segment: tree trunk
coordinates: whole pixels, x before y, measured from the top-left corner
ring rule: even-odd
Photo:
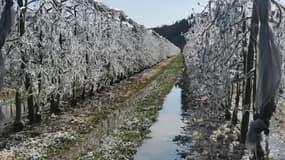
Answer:
[[[32,88],[33,88],[31,83],[32,83],[31,77],[27,72],[26,74],[26,78],[25,85],[26,89],[28,92],[27,104],[28,106],[28,118],[30,121],[30,123],[33,123],[34,121],[34,117],[35,113],[34,108],[33,90]]]
[[[21,106],[21,95],[18,89],[16,91],[15,101],[16,109],[16,118],[14,124],[14,131],[18,132],[22,130],[24,128],[24,124],[21,120],[21,111],[22,113]]]
[[[59,109],[60,103],[60,95],[58,92],[56,95],[56,99],[55,110],[55,114],[60,114],[61,110]]]
[[[74,106],[77,104],[76,95],[76,91],[75,84],[76,86],[75,82],[76,84],[75,80],[72,85],[72,96],[71,105]]]
[[[233,94],[234,85],[232,84],[230,88],[229,93],[228,99],[226,103],[228,104],[226,104],[225,115],[225,119],[226,121],[230,121],[231,120],[231,116],[232,116],[230,111],[232,102]]]
[[[25,22],[26,8],[24,9],[22,9],[20,13],[20,16],[19,21],[20,21],[19,26],[19,32],[21,37],[25,32]],[[19,8],[23,8],[24,5],[23,0],[18,0],[18,2]],[[27,0],[26,3],[25,5],[27,5]]]
[[[236,90],[235,105],[234,110],[232,116],[232,124],[235,126],[237,124],[238,120],[238,113],[240,98],[240,84],[241,83],[237,82],[236,86]],[[236,78],[239,79],[239,73],[237,73]],[[237,71],[239,71],[239,65],[237,68]]]
[[[89,91],[89,96],[94,96],[94,84],[91,84],[91,89]]]
[[[51,114],[55,113],[55,104],[56,106],[54,95],[52,94],[50,98],[50,112]]]
[[[254,55],[256,44],[257,36],[259,28],[258,27],[259,21],[257,13],[256,5],[257,4],[253,3],[253,7],[251,25],[250,32],[250,38],[246,60],[246,72],[245,74],[249,73],[252,69],[254,64]],[[241,143],[245,144],[246,140],[247,130],[248,132],[249,120],[250,112],[251,100],[251,96],[253,88],[252,85],[251,80],[252,82],[251,78],[248,78],[246,81],[245,91],[243,99],[243,114],[241,124],[241,134],[240,143]]]
[[[256,82],[257,78],[257,74],[256,70],[254,71],[253,86],[253,95],[252,99],[253,103],[253,114],[256,115],[257,115],[258,111],[256,107],[257,107],[255,102],[256,96],[256,87],[257,83],[256,85],[257,80]],[[255,67],[256,69],[256,60],[255,62]]]
[[[84,81],[83,88],[81,98],[84,99],[85,99],[86,91],[86,85]]]
[[[19,91],[17,88],[15,100],[16,108],[16,122],[20,121],[21,119],[21,111],[22,113],[21,108],[21,96]]]
[[[61,112],[59,108],[60,102],[60,95],[57,93],[55,97],[53,93],[51,96],[50,101],[51,105],[50,103],[51,106],[50,107],[50,113],[53,114],[60,114],[60,112]]]

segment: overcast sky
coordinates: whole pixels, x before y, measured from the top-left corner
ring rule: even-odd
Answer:
[[[149,27],[153,27],[165,24],[171,24],[176,21],[184,18],[190,15],[193,11],[197,12],[201,11],[204,7],[197,5],[199,1],[203,6],[208,0],[100,0],[105,4],[113,8],[119,9],[124,11],[129,17],[133,19],[140,24],[144,25],[149,28]]]

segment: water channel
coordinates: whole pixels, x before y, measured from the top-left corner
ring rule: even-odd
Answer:
[[[150,138],[146,139],[140,148],[138,148],[138,152],[135,156],[135,160],[170,160],[181,159],[177,152],[179,146],[172,140],[182,132],[183,123],[181,119],[181,112],[182,114],[181,107],[182,107],[181,100],[181,88],[175,86],[171,91],[166,97],[163,105],[163,109],[159,113],[159,115],[156,123],[150,128],[151,132],[149,136]]]

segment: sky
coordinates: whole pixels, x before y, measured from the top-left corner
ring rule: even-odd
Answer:
[[[191,13],[195,12],[199,12],[203,10],[207,0],[102,0],[100,1],[110,7],[122,10],[131,18],[138,23],[143,25],[149,28],[159,26],[166,24],[171,24],[178,20],[188,17]],[[199,7],[198,2],[200,2],[200,6]]]
[[[203,10],[208,0],[99,0],[103,3],[110,7],[122,10],[131,18],[138,23],[143,25],[149,28],[160,26],[166,24],[171,24],[177,21],[187,17],[194,12],[199,12]],[[281,2],[284,6],[285,0],[276,0]],[[200,5],[197,4],[200,3]]]

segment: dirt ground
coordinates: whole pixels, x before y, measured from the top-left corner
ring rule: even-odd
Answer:
[[[141,90],[158,77],[173,60],[178,57],[172,57],[150,68],[127,79],[115,84],[91,97],[79,101],[79,103],[75,106],[64,105],[62,109],[64,112],[59,115],[51,115],[47,113],[43,113],[43,120],[40,124],[32,125],[27,125],[23,131],[16,133],[12,132],[11,123],[6,125],[5,132],[0,137],[2,150],[0,153],[0,160],[8,156],[13,158],[14,156],[18,159],[56,159],[50,157],[60,157],[59,155],[64,155],[66,151],[71,151],[75,155],[80,155],[81,151],[78,147],[86,149],[84,145],[87,140],[88,143],[90,136],[103,136],[102,135],[111,131],[105,128],[114,128],[123,122],[121,117],[115,123],[114,121],[115,126],[109,126],[110,121],[104,121],[104,119],[113,119],[108,116],[120,115],[124,111],[120,111],[121,104],[140,92],[144,92]],[[104,128],[101,130],[96,132],[97,128]],[[95,129],[96,135],[91,135]],[[100,142],[100,137],[96,138]],[[113,112],[116,110],[120,110],[118,112]]]
[[[0,155],[0,159],[27,159],[32,157],[32,159],[70,159],[75,157],[73,156],[68,158],[68,155],[77,155],[84,158],[93,157],[98,155],[93,154],[94,146],[105,143],[99,140],[107,141],[108,137],[104,136],[111,133],[122,124],[127,122],[123,120],[133,111],[128,108],[124,109],[123,105],[133,105],[130,103],[122,103],[129,99],[133,99],[132,103],[136,103],[141,99],[145,99],[145,93],[151,90],[142,90],[160,75],[163,70],[175,57],[164,61],[150,69],[148,69],[114,85],[107,89],[93,96],[80,101],[77,106],[69,106],[65,105],[62,109],[65,111],[60,115],[51,115],[44,113],[42,124],[31,125],[27,125],[23,131],[16,133],[10,132],[9,123],[6,127],[7,132],[1,134],[0,143],[1,150]],[[185,125],[181,134],[175,137],[173,141],[180,146],[178,152],[182,159],[193,160],[249,160],[250,154],[245,150],[245,146],[239,144],[239,124],[232,126],[230,121],[225,121],[224,110],[218,106],[212,106],[207,101],[207,97],[191,97],[191,91],[187,90],[187,80],[183,79],[180,83],[183,95],[182,100],[183,106],[182,119]],[[274,116],[271,123],[271,131],[269,139],[271,150],[270,154],[271,160],[285,160],[285,107],[281,105]],[[152,85],[151,89],[158,86]],[[137,98],[133,98],[135,94]],[[115,139],[109,139],[110,141]]]

